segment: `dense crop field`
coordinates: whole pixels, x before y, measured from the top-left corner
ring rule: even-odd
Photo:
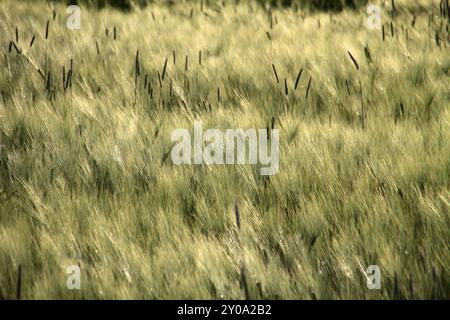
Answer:
[[[160,3],[123,11],[107,7],[101,10],[81,4],[80,29],[68,29],[66,6],[59,2],[53,6],[43,1],[3,1],[0,5],[0,299],[202,298],[207,299],[372,299],[449,298],[450,160],[450,45],[448,12],[438,1],[396,0],[394,9],[390,1],[372,1],[381,7],[382,29],[368,29],[366,7],[338,11],[312,11],[294,6],[271,7],[245,1],[202,2]],[[195,119],[202,122],[203,128],[279,129],[279,172],[270,176],[260,175],[259,165],[174,165],[171,159],[172,131],[181,127],[192,131]],[[380,266],[381,289],[368,290],[366,269],[371,265]],[[68,266],[79,265],[81,280],[80,290],[67,289]]]

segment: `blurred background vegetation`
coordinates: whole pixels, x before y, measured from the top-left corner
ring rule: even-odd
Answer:
[[[367,0],[255,0],[255,2],[264,6],[269,5],[273,7],[293,7],[323,10],[339,11],[348,8],[356,9],[368,3]],[[124,10],[130,10],[134,5],[139,6],[145,6],[153,3],[166,4],[171,5],[180,2],[191,2],[200,5],[202,1],[205,6],[216,4],[220,2],[227,2],[222,0],[177,0],[179,1],[171,0],[60,0],[68,3],[69,4],[76,4],[81,3],[91,5],[100,8],[107,6],[118,8]],[[231,0],[236,3],[243,2],[246,2],[242,0]]]

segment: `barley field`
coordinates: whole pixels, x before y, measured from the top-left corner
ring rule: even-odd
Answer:
[[[68,28],[69,13],[64,2],[2,0],[0,10],[0,299],[449,299],[450,262],[450,21],[445,1],[419,0],[371,1],[381,9],[382,29],[368,27],[367,5],[335,11],[324,11],[298,5],[272,7],[253,1],[161,1],[125,10],[108,6],[100,9],[80,3],[80,29]],[[171,161],[172,133],[177,127],[191,130],[198,119],[205,128],[279,129],[279,172],[269,176],[260,175],[259,165],[176,165]],[[380,267],[381,289],[368,289],[368,266]],[[69,266],[79,266],[81,287],[72,291],[68,286]]]

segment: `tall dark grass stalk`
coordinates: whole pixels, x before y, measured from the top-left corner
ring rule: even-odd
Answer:
[[[22,284],[22,267],[20,264],[18,267],[17,279],[16,288],[16,298],[17,300],[21,300]]]
[[[414,291],[413,283],[411,275],[410,275],[408,280],[409,284],[408,283],[409,292],[410,296],[409,297],[410,299],[414,299],[415,296]]]
[[[235,205],[235,211],[236,225],[238,229],[239,231],[241,226],[240,219],[240,214],[237,202]]]
[[[65,66],[63,66],[62,69],[62,88],[64,89],[66,74]]]
[[[49,25],[50,21],[48,20],[47,19],[45,30],[44,37],[45,41],[45,45],[44,62],[44,74],[47,75],[48,63],[48,55],[47,57],[48,50],[48,43],[49,29]]]
[[[240,274],[240,288],[244,290],[245,301],[246,300],[250,300],[250,295],[247,280],[246,276],[246,272],[244,264],[241,265]]]
[[[397,273],[394,273],[394,282],[393,295],[393,299],[395,300],[399,300],[400,298],[400,292],[398,282],[398,278]]]
[[[450,0],[446,0],[447,18],[449,25],[450,23]]]
[[[312,80],[312,76],[310,76],[308,83],[306,92],[305,97],[306,102],[308,99],[309,94],[311,86]]]
[[[359,65],[357,61],[351,53],[350,51],[347,51],[358,73],[359,84],[359,88],[361,108],[361,114],[360,116],[361,126],[363,130],[365,127],[365,113],[363,101],[363,92]]]
[[[270,29],[273,29],[273,13],[271,9],[269,9],[268,14],[269,25]]]
[[[100,51],[97,39],[95,42],[97,54],[100,55]]]
[[[238,231],[237,235],[238,237],[237,241],[239,246],[239,252],[240,250],[239,257],[240,262],[239,279],[240,289],[243,290],[245,299],[248,300],[250,299],[250,294],[247,280],[246,276],[245,261],[243,255],[242,245],[241,243],[239,234],[241,230],[241,220],[239,208],[237,203],[236,201],[234,208],[235,214],[236,224]]]
[[[49,92],[51,91],[51,72],[50,69],[47,73],[46,86],[46,91]]]
[[[279,83],[279,79],[278,76],[277,71],[274,64],[272,64],[273,74],[274,72],[275,78],[277,83]]]
[[[140,65],[139,54],[139,48],[136,53],[135,62],[135,88],[134,92],[135,98],[135,105],[137,101],[137,93],[138,79],[140,75],[141,71]]]
[[[149,83],[148,88],[148,93],[150,97],[151,101],[153,98],[153,89],[151,85]]]
[[[45,34],[45,40],[49,39],[48,38],[49,32],[49,25],[50,21],[48,19],[46,23]]]
[[[303,72],[303,68],[301,68],[298,74],[295,82],[294,91],[297,90],[301,76]]]
[[[71,59],[70,62],[70,67],[68,72],[64,89],[65,92],[69,87],[72,88],[72,84],[73,66],[73,59]]]
[[[30,49],[33,45],[35,40],[35,35],[33,35],[29,45]]]
[[[163,66],[161,80],[164,81],[165,76],[167,67],[168,59],[166,58]]]
[[[162,84],[160,72],[158,70],[157,72],[158,80],[160,88],[162,88]]]
[[[447,18],[449,23],[450,23],[450,9],[449,0],[441,0],[440,5],[440,15],[443,20],[446,18]]]

